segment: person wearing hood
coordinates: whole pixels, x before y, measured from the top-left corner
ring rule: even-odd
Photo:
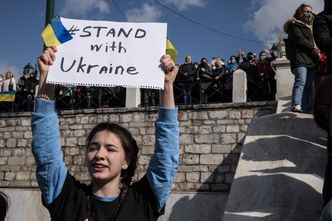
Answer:
[[[320,50],[326,54],[327,58],[327,69],[328,75],[332,75],[332,1],[330,0],[325,0],[324,10],[315,16],[314,22],[313,25],[313,32],[315,41]]]
[[[290,60],[291,70],[295,77],[295,81],[293,86],[292,97],[292,106],[291,110],[294,112],[303,112],[310,113],[312,108],[311,102],[312,98],[312,87],[313,79],[315,71],[316,64],[319,59],[320,51],[315,44],[313,35],[312,30],[312,26],[314,18],[312,11],[312,6],[305,4],[301,4],[296,10],[293,18],[287,21],[284,26],[284,30],[287,34],[293,49],[289,59]]]

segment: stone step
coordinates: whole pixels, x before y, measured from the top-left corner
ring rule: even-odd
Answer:
[[[249,126],[237,169],[226,206],[223,221],[249,221],[254,220],[271,221],[290,220],[294,221],[313,220],[317,220],[320,214],[323,204],[321,193],[326,162],[326,132],[317,127],[312,115],[285,112],[255,119]]]

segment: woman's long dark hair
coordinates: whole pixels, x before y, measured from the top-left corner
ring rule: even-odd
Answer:
[[[121,171],[121,181],[123,185],[129,186],[134,175],[135,171],[137,167],[137,161],[139,148],[138,147],[136,141],[128,130],[117,124],[111,123],[100,123],[92,129],[86,140],[87,147],[90,143],[95,134],[102,131],[106,131],[110,132],[114,134],[119,138],[124,149],[126,159],[128,163],[129,164],[127,169]]]
[[[8,198],[6,194],[0,191],[0,221],[4,221],[6,217],[6,215],[8,208]]]

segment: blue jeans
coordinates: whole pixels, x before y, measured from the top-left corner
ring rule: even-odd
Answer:
[[[190,83],[188,84],[184,84],[183,87],[183,97],[184,105],[191,105],[192,95],[192,84]]]
[[[314,75],[314,70],[313,68],[301,67],[297,67],[292,69],[292,73],[295,75],[295,79],[293,87],[292,96],[292,105],[300,105],[303,111],[306,112],[311,112],[312,106],[312,96],[313,98],[312,90],[312,86]]]

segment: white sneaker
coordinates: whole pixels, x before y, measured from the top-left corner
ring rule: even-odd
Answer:
[[[300,105],[294,105],[291,109],[292,112],[297,112],[302,113],[303,112]]]

